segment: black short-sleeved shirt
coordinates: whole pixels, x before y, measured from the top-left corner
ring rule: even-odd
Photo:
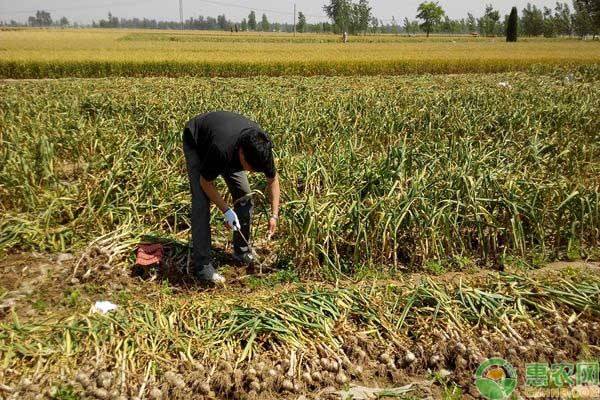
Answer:
[[[216,111],[199,115],[189,120],[185,127],[192,135],[200,160],[203,160],[201,167],[201,174],[206,180],[211,181],[215,179],[220,175],[243,170],[238,154],[238,142],[240,138],[246,131],[254,129],[261,130],[259,125],[243,116],[232,112],[222,111]],[[273,178],[276,172],[274,164],[263,173],[269,178]]]

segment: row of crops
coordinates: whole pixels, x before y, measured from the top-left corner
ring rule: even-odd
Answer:
[[[72,80],[9,83],[0,86],[0,212],[0,249],[60,251],[80,248],[98,236],[114,231],[129,239],[150,233],[188,240],[190,199],[180,140],[182,124],[197,113],[219,109],[235,110],[256,120],[274,136],[277,161],[283,184],[283,204],[278,255],[306,271],[348,272],[360,265],[423,265],[430,262],[452,263],[467,259],[483,264],[499,264],[506,256],[579,257],[594,251],[600,239],[599,136],[600,88],[592,76],[563,72],[552,75],[509,74],[493,75],[397,77],[207,79],[203,78]],[[262,237],[266,215],[265,198],[257,192],[256,237]],[[253,188],[264,188],[262,176],[252,176]]]
[[[352,37],[349,43],[341,43],[339,35],[298,35],[245,33],[241,34],[194,33],[93,29],[21,29],[0,31],[0,78],[7,79],[129,77],[189,77],[312,76],[338,76],[470,73],[483,73],[521,71],[551,72],[558,68],[597,72],[600,55],[600,47],[596,42],[565,38],[548,40],[524,38],[517,43],[507,44],[503,38],[474,38],[461,36],[419,37],[406,37],[395,35],[372,35]]]
[[[435,74],[490,73],[522,71],[529,72],[551,72],[567,67],[578,70],[585,73],[596,68],[593,62],[581,62],[576,59],[565,59],[546,60],[544,64],[531,60],[518,58],[498,60],[471,60],[466,63],[461,60],[446,59],[426,60],[360,61],[285,61],[255,62],[183,61],[179,62],[165,61],[108,61],[96,60],[86,61],[80,60],[58,61],[33,60],[29,61],[0,61],[0,78],[21,79],[62,78],[70,77],[85,78],[118,77],[220,77],[289,76],[361,76],[384,75]]]
[[[44,392],[55,398],[88,398],[105,399],[143,398],[248,399],[293,397],[301,393],[314,393],[326,386],[342,387],[351,380],[403,382],[406,374],[448,368],[454,371],[453,379],[467,389],[472,383],[472,372],[484,358],[502,355],[521,370],[523,363],[542,359],[565,360],[597,354],[599,322],[588,322],[588,317],[598,317],[599,278],[566,272],[549,279],[538,279],[517,275],[492,275],[480,278],[478,282],[458,281],[443,283],[427,278],[414,282],[372,283],[336,288],[312,284],[259,292],[247,297],[231,292],[206,296],[177,296],[164,291],[140,298],[120,297],[120,310],[106,316],[65,311],[43,324],[14,320],[0,324],[0,362],[9,370],[19,370],[18,374],[7,374],[6,381],[14,398],[31,398]]]

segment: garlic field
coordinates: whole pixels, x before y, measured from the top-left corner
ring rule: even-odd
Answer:
[[[487,357],[502,357],[519,370],[519,393],[523,393],[526,363],[544,360],[551,363],[599,359],[600,350],[600,73],[594,43],[577,43],[594,47],[587,59],[549,62],[542,69],[528,63],[501,73],[383,75],[350,68],[336,77],[295,70],[294,76],[196,77],[162,71],[157,77],[88,77],[135,74],[128,63],[120,64],[129,73],[98,73],[94,66],[67,79],[0,80],[0,399],[341,399],[357,384],[381,389],[380,394],[406,398],[480,398],[472,374]],[[214,209],[212,229],[217,264],[229,283],[225,288],[204,287],[189,276],[190,196],[181,141],[183,124],[197,113],[220,109],[239,112],[258,122],[272,137],[283,192],[279,229],[272,241],[265,239],[268,215],[264,176],[250,174],[256,208],[252,231],[263,274],[236,266],[231,258],[232,241]],[[59,65],[40,56],[30,64],[13,48],[11,60],[0,60],[0,72],[4,78],[53,77],[34,65]],[[142,241],[161,242],[165,248],[164,264],[156,270],[135,267],[135,246]],[[111,301],[117,308],[104,315],[91,308],[99,300]],[[74,64],[66,62],[56,76],[68,76]],[[360,43],[356,46],[385,46],[396,42],[386,37],[379,44]],[[134,32],[128,41],[146,40],[145,33]],[[289,46],[273,35],[274,46]],[[232,60],[227,68],[245,70]]]

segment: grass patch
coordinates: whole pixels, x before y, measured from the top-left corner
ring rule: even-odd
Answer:
[[[82,398],[76,394],[73,387],[69,385],[65,386],[54,387],[50,396],[54,400],[79,400]]]
[[[298,283],[300,280],[296,270],[289,269],[280,270],[262,277],[254,276],[249,277],[246,282],[249,287],[254,288],[274,287],[281,284]]]
[[[48,304],[47,300],[43,299],[36,299],[32,304],[32,306],[36,311],[41,312],[45,312],[48,308],[49,305]]]
[[[80,304],[81,298],[81,292],[77,289],[69,289],[65,291],[64,296],[64,304],[70,307],[76,307]]]

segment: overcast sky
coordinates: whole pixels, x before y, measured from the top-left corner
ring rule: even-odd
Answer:
[[[27,17],[39,9],[49,10],[55,19],[65,15],[71,21],[86,23],[104,18],[109,11],[120,17],[135,17],[165,20],[179,20],[179,0],[173,0],[18,0],[0,0],[0,20],[10,20],[25,21]],[[183,0],[184,17],[201,15],[214,16],[225,13],[228,19],[239,20],[247,16],[250,10],[254,9],[259,14],[266,13],[270,21],[291,22],[293,18],[293,0]],[[513,5],[517,6],[520,12],[529,0],[489,0],[485,1],[471,0],[440,0],[439,2],[451,18],[463,18],[470,12],[477,16],[482,14],[486,3],[491,3],[504,14],[508,13]],[[374,15],[387,21],[393,16],[400,22],[405,17],[414,18],[418,4],[424,0],[370,0]],[[311,22],[321,21],[327,19],[323,16],[322,7],[326,0],[296,0],[297,10],[305,13]],[[555,0],[530,0],[535,5],[553,7]]]

